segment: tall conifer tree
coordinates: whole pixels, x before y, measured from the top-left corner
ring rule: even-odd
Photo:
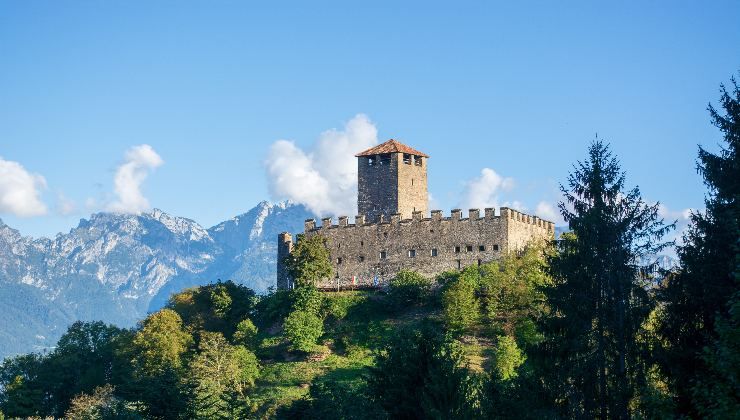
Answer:
[[[661,361],[665,372],[671,377],[677,397],[679,408],[683,414],[697,415],[696,406],[707,402],[692,401],[692,389],[708,373],[707,358],[704,354],[706,348],[712,346],[718,337],[718,319],[726,338],[728,326],[737,325],[737,318],[731,321],[730,300],[740,289],[740,273],[733,274],[738,268],[738,258],[740,239],[740,86],[732,79],[733,90],[729,91],[722,84],[720,102],[725,113],[721,113],[710,104],[708,108],[713,123],[723,134],[725,143],[717,155],[699,146],[698,171],[703,177],[709,193],[705,201],[706,212],[692,212],[690,229],[685,235],[685,245],[679,248],[681,268],[677,275],[671,278],[661,295],[665,308],[660,330],[665,352]],[[715,358],[715,363],[722,364]]]
[[[555,285],[546,289],[552,312],[542,325],[546,337],[541,349],[551,369],[545,383],[552,387],[552,396],[564,416],[579,418],[626,418],[630,415],[628,405],[644,375],[643,358],[634,338],[653,307],[648,291],[649,284],[640,263],[668,245],[660,240],[673,225],[665,225],[658,213],[658,205],[648,205],[642,200],[638,187],[625,192],[625,175],[605,144],[597,139],[590,148],[588,160],[578,163],[568,179],[568,187],[560,186],[566,200],[558,206],[572,233],[564,236],[559,243],[559,253],[549,259]]]

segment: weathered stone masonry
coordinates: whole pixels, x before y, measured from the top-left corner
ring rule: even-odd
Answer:
[[[448,270],[456,270],[471,265],[489,262],[506,253],[521,249],[533,240],[554,238],[554,224],[550,222],[503,207],[497,215],[492,208],[485,209],[482,215],[478,209],[470,209],[464,219],[461,210],[452,210],[450,217],[443,217],[442,211],[434,210],[427,218],[426,155],[392,140],[357,155],[359,163],[358,184],[358,207],[361,213],[351,225],[348,217],[338,217],[338,224],[332,224],[332,218],[324,218],[320,227],[313,218],[306,221],[304,232],[306,236],[321,235],[326,238],[335,270],[335,278],[325,280],[317,286],[325,289],[346,288],[352,286],[381,286],[403,269],[416,271],[426,276],[433,276]],[[278,288],[290,288],[292,283],[281,261],[293,250],[292,235],[283,232],[278,239]],[[375,220],[366,219],[363,211],[375,215]],[[421,163],[414,163],[417,157]]]

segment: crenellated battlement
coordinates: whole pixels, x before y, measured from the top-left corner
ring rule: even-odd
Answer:
[[[469,221],[476,222],[489,220],[494,221],[503,218],[515,223],[537,227],[554,233],[555,224],[539,217],[526,214],[507,207],[501,207],[497,215],[494,208],[485,208],[482,217],[479,209],[469,209],[467,217],[463,218],[461,209],[452,209],[449,217],[444,217],[442,210],[431,210],[429,217],[425,217],[424,212],[418,211],[412,213],[412,217],[404,219],[400,213],[392,214],[388,220],[382,213],[373,222],[368,222],[363,215],[355,216],[354,223],[349,223],[349,217],[340,215],[337,219],[337,223],[333,223],[334,218],[326,217],[321,219],[321,225],[317,225],[316,219],[307,219],[304,223],[304,232],[306,233],[318,230],[329,229],[364,227],[371,227],[377,225],[400,224],[412,224],[422,222],[460,222]]]

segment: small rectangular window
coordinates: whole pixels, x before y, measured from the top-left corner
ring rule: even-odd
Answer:
[[[479,267],[480,266],[482,265],[482,260],[480,259],[479,258],[477,262]]]
[[[360,245],[363,246],[364,246],[364,241],[361,241]]]
[[[499,246],[498,244],[494,244],[493,247],[493,251],[497,251],[499,250]]]
[[[481,252],[485,252],[486,249],[484,245],[479,245],[479,251]]]
[[[368,157],[367,162],[368,166],[374,166],[375,164],[375,158],[373,157]]]
[[[342,262],[342,258],[340,257],[338,258],[337,259],[337,264],[341,264]]]
[[[380,259],[383,260],[387,258],[387,252],[385,251],[381,251],[380,254]]]
[[[466,248],[466,252],[473,252],[473,246],[471,245],[467,245]]]
[[[361,263],[365,261],[365,257],[363,256],[359,256],[359,262],[361,262]]]
[[[430,253],[431,257],[437,257],[438,253],[438,250],[436,248],[432,248]]]
[[[459,246],[455,246],[455,253],[460,253],[461,251],[461,247]]]
[[[415,258],[416,256],[416,250],[413,249],[408,251],[408,256],[411,258]]]
[[[457,259],[459,260],[456,260],[457,264],[457,269],[461,269],[462,267],[461,260]]]
[[[414,164],[417,166],[422,166],[422,157],[420,156],[415,156],[414,159]]]
[[[410,154],[403,154],[403,163],[406,164],[410,165],[412,163],[411,160],[412,159]]]

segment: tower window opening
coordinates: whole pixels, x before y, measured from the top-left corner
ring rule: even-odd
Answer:
[[[367,162],[369,167],[370,166],[374,166],[376,163],[376,158],[374,157],[368,157]]]
[[[359,256],[359,262],[361,262],[361,263],[365,261],[365,257],[363,256]]]
[[[415,166],[422,166],[422,157],[420,156],[414,156],[414,162]]]
[[[473,252],[473,246],[471,245],[467,245],[466,248],[466,252]]]
[[[364,241],[361,241],[360,244],[360,246],[364,246]]]
[[[340,257],[338,258],[337,259],[337,264],[342,264],[342,258]]]
[[[494,244],[493,247],[493,251],[497,251],[499,250],[499,246],[498,244]]]
[[[415,182],[415,181],[412,177],[411,181],[411,185],[414,186]]]
[[[379,163],[381,166],[384,165],[389,165],[391,160],[391,155],[389,154],[381,154],[379,157]]]
[[[460,253],[461,251],[461,247],[459,246],[455,246],[455,253]]]
[[[385,260],[387,257],[387,252],[385,251],[381,251],[379,256],[381,260]]]
[[[416,256],[416,250],[414,249],[412,249],[408,251],[408,257],[411,258],[415,258]]]
[[[486,251],[486,247],[483,245],[479,245],[479,250],[480,252],[484,252]]]
[[[480,266],[482,265],[482,260],[480,259],[479,258],[477,262],[479,267]]]
[[[431,257],[437,257],[438,255],[438,250],[437,248],[433,248],[430,253]]]
[[[462,264],[460,259],[458,259],[457,261],[456,259],[457,265],[457,269],[462,269]]]
[[[409,154],[403,154],[403,163],[406,164],[411,165],[412,156]]]

